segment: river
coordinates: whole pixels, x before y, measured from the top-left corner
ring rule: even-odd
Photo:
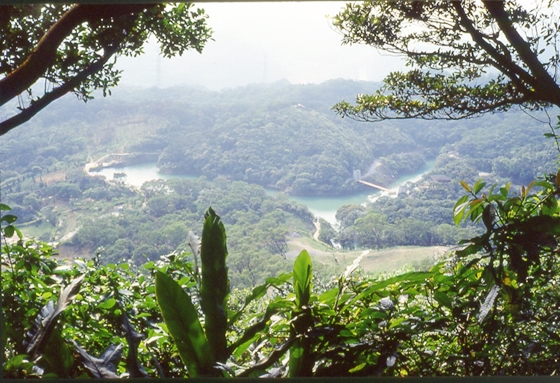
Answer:
[[[388,186],[390,192],[375,191],[374,189],[361,193],[347,196],[320,197],[302,196],[289,196],[290,199],[304,205],[317,217],[321,217],[332,224],[336,223],[335,213],[342,205],[349,204],[361,204],[371,201],[371,202],[383,195],[391,195],[395,196],[399,186],[407,182],[415,182],[421,179],[423,175],[431,171],[434,167],[436,161],[432,160],[426,162],[426,164],[414,174],[402,176],[398,178]],[[105,176],[108,180],[113,179],[115,173],[126,173],[125,182],[129,185],[139,187],[145,182],[156,179],[187,178],[198,178],[198,176],[178,175],[168,175],[159,173],[155,162],[116,168],[111,167],[105,168],[97,172],[89,172],[93,175],[100,175]],[[266,189],[268,193],[275,194],[279,191]]]

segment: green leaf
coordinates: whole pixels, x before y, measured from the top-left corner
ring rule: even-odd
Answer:
[[[236,312],[231,312],[229,318],[229,324],[232,325],[237,321],[242,314],[245,308],[253,301],[260,298],[266,294],[271,284],[267,283],[262,285],[257,286],[253,289],[251,294],[245,298],[244,304],[242,308]]]
[[[302,373],[305,368],[305,350],[302,344],[303,343],[301,339],[297,339],[294,343],[290,348],[289,369],[289,378],[299,377],[303,375]]]
[[[359,314],[360,319],[361,318],[376,319],[386,319],[387,317],[387,313],[379,310],[378,308],[368,308],[364,310]]]
[[[319,296],[319,302],[321,303],[328,304],[330,307],[334,303],[337,297],[339,292],[339,288],[334,288],[325,292]]]
[[[157,301],[170,334],[174,340],[182,360],[187,367],[190,377],[205,376],[215,375],[213,368],[214,364],[208,341],[206,338],[199,320],[197,311],[192,302],[190,297],[181,287],[181,286],[161,271],[157,271],[155,279]]]
[[[279,286],[283,284],[288,282],[292,277],[292,273],[283,273],[276,277],[271,277],[266,279],[266,283],[270,285],[277,286]]]
[[[558,201],[552,196],[550,196],[544,200],[541,209],[542,213],[549,216],[554,216],[558,209]]]
[[[463,218],[466,209],[469,203],[468,200],[469,196],[465,195],[458,200],[454,206],[453,211],[453,217],[454,223],[455,223],[457,227],[461,222]]]
[[[486,183],[481,179],[477,181],[476,182],[473,187],[473,190],[474,194],[478,194],[483,187],[484,187]]]
[[[554,189],[554,186],[550,183],[546,181],[542,180],[540,181],[533,182],[529,185],[532,187],[532,186],[536,186],[541,187],[545,189]],[[527,191],[528,193],[528,190]]]
[[[506,184],[506,187],[504,187],[500,188],[500,192],[503,197],[506,198],[508,197],[509,193],[509,182],[507,186]]]
[[[448,294],[445,293],[438,290],[434,291],[434,298],[438,303],[439,305],[444,306],[450,308],[452,308],[452,302],[448,295]]]
[[[4,228],[4,233],[5,237],[10,238],[12,237],[15,231],[15,227],[11,225],[9,225]]]
[[[205,216],[200,248],[201,270],[202,281],[200,291],[201,307],[205,317],[205,329],[207,334],[213,334],[208,339],[212,354],[217,362],[225,363],[227,358],[227,342],[226,338],[227,324],[227,297],[229,292],[228,269],[226,265],[227,251],[225,229],[219,217],[210,207]]]
[[[424,282],[429,278],[431,278],[438,273],[430,271],[428,272],[411,272],[403,274],[381,281],[374,282],[367,288],[353,298],[346,306],[351,309],[356,302],[379,292],[390,285],[399,284],[401,289],[406,289],[410,285],[426,283]]]
[[[312,266],[312,261],[307,251],[303,250],[294,262],[293,275],[294,291],[296,295],[296,304],[300,309],[308,305],[311,294]]]
[[[398,326],[406,320],[406,318],[402,317],[398,318],[395,318],[391,319],[389,325],[389,329],[390,329],[394,328]]]
[[[4,211],[11,210],[11,208],[7,205],[0,203],[0,211]]]
[[[480,237],[472,238],[473,242],[466,247],[464,249],[455,251],[455,254],[460,257],[465,257],[480,252],[484,248],[483,244],[479,241]]]
[[[10,224],[16,221],[17,219],[18,218],[14,215],[8,214],[9,215],[5,215],[1,217],[0,218],[0,222],[5,222],[9,224]]]
[[[110,298],[105,301],[98,304],[98,307],[102,309],[110,309],[116,304],[116,300],[114,298]]]
[[[69,373],[72,368],[74,363],[74,359],[72,351],[71,351],[57,328],[55,328],[50,334],[46,343],[43,349],[43,353],[39,363],[45,368],[45,372],[53,372],[60,378],[66,378],[70,377]]]
[[[354,367],[347,372],[352,373],[360,371],[368,364],[365,362],[362,363]]]

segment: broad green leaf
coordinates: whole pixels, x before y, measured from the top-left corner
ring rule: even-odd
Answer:
[[[403,274],[381,281],[374,282],[367,288],[353,298],[346,306],[346,307],[351,309],[356,302],[381,291],[385,288],[394,284],[400,284],[401,288],[406,288],[409,284],[412,285],[419,283],[423,283],[430,278],[431,278],[438,273],[430,271],[426,272],[411,272]]]
[[[219,217],[210,207],[205,216],[200,248],[201,270],[201,286],[200,291],[201,307],[205,317],[205,328],[206,334],[212,334],[208,338],[210,348],[214,359],[218,362],[225,363],[227,358],[227,343],[226,339],[227,323],[227,298],[229,291],[228,269],[226,265],[227,251],[225,229]]]
[[[113,307],[116,303],[116,301],[114,298],[110,298],[105,301],[98,304],[98,307],[102,309],[109,309]]]
[[[338,288],[334,288],[325,292],[319,296],[319,302],[331,305],[335,300],[338,295],[339,290]]]
[[[307,251],[303,250],[295,260],[293,270],[293,286],[296,297],[296,305],[298,309],[303,309],[303,311],[299,310],[292,326],[292,334],[303,335],[313,323],[308,307],[311,295],[312,265],[311,259]],[[310,376],[312,371],[313,363],[310,359],[310,340],[306,337],[296,339],[290,348],[289,367],[289,377]]]
[[[546,181],[542,180],[540,181],[535,181],[531,182],[528,188],[532,188],[533,186],[542,187],[542,188],[550,190],[550,189],[554,189],[554,186],[550,183]]]
[[[349,370],[350,373],[357,372],[363,369],[367,364],[368,363],[364,362],[356,366]]]
[[[192,251],[194,260],[195,268],[195,279],[196,277],[198,287],[200,288],[200,281],[199,270],[198,261],[200,254],[200,240],[198,236],[193,232],[189,230],[188,236],[189,234],[189,245]]]
[[[465,257],[480,252],[484,247],[482,243],[478,242],[474,242],[472,243],[466,247],[464,249],[455,251],[455,254],[460,257]],[[473,238],[474,241],[478,238]]]
[[[553,216],[558,210],[558,202],[554,196],[550,196],[544,200],[541,209],[542,213],[549,216]]]
[[[506,184],[506,187],[504,187],[500,188],[500,192],[503,197],[506,198],[508,197],[509,193],[509,186],[508,188],[509,182],[507,186]]]
[[[215,375],[213,368],[214,363],[209,345],[199,320],[197,311],[193,304],[189,295],[183,290],[181,286],[168,276],[160,271],[157,270],[155,280],[157,301],[161,311],[169,332],[174,340],[182,360],[187,367],[190,377],[205,376],[210,376]]]
[[[21,231],[17,227],[13,226],[12,226],[15,232],[20,240],[23,239],[23,235]]]
[[[295,260],[293,268],[293,277],[294,291],[296,295],[296,304],[300,309],[308,305],[310,300],[311,292],[312,266],[312,261],[307,251],[303,250]]]
[[[491,186],[488,192],[488,197],[486,198],[490,201],[491,201],[495,198],[495,194],[494,196],[493,192],[497,185],[495,184]],[[483,195],[484,197],[484,192]]]
[[[10,224],[16,221],[17,219],[18,218],[14,215],[8,214],[9,215],[4,215],[0,217],[0,222],[5,222],[9,224]]]
[[[15,231],[15,227],[11,225],[9,225],[5,227],[3,231],[4,231],[4,233],[5,237],[10,238],[12,237]]]
[[[244,304],[242,308],[236,312],[230,312],[228,321],[230,326],[234,324],[239,318],[248,304],[252,303],[251,302],[264,296],[268,290],[271,284],[267,283],[262,285],[256,286],[252,291],[250,295],[245,298]]]
[[[7,205],[0,203],[0,210],[3,211],[11,210],[11,208]]]
[[[448,294],[445,293],[438,290],[434,291],[434,299],[442,306],[449,307],[447,308],[452,308],[452,302],[448,295]]]
[[[453,211],[453,217],[454,223],[455,223],[457,227],[461,222],[463,218],[466,209],[468,205],[468,200],[469,196],[465,195],[458,200],[454,206]]]
[[[387,317],[387,313],[379,310],[378,308],[369,308],[362,311],[359,316],[361,318],[382,319],[386,319]]]
[[[304,348],[302,344],[303,343],[302,339],[297,339],[294,343],[290,348],[289,367],[289,372],[288,376],[291,378],[303,376],[302,371],[306,368],[305,363],[305,352]]]
[[[272,286],[280,286],[288,282],[289,282],[292,277],[292,273],[283,273],[278,276],[274,277],[267,278],[266,280],[266,284],[268,284]]]
[[[474,194],[478,194],[483,187],[484,187],[486,183],[481,179],[476,181],[473,187],[473,190]]]
[[[395,318],[391,319],[389,325],[389,329],[391,329],[398,326],[406,320],[406,318],[402,317],[398,318]]]
[[[43,353],[40,362],[45,369],[45,372],[53,372],[60,378],[70,377],[69,373],[72,368],[74,363],[74,359],[72,351],[69,348],[59,331],[56,327],[50,334],[46,343],[43,349]]]

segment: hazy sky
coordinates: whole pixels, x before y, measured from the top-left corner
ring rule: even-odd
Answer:
[[[119,67],[125,70],[120,84],[150,87],[154,86],[165,87],[181,84],[198,84],[215,90],[254,83],[273,82],[284,78],[293,83],[317,83],[336,78],[380,81],[390,71],[403,66],[402,59],[379,54],[374,48],[362,45],[342,46],[341,36],[331,25],[327,15],[334,15],[343,7],[345,2],[322,2],[244,3],[201,3],[197,6],[204,8],[209,16],[208,23],[214,31],[214,41],[208,43],[202,54],[192,51],[178,58],[166,59],[159,56],[157,43],[147,46],[145,55],[135,58],[119,58]]]

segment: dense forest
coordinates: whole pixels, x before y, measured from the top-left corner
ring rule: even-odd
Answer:
[[[335,80],[317,85],[293,85],[283,82],[270,85],[255,85],[217,92],[182,88],[137,90],[122,88],[109,100],[103,99],[72,110],[75,100],[63,98],[30,124],[8,134],[0,143],[3,202],[11,206],[28,233],[42,240],[62,242],[61,251],[67,257],[100,255],[106,262],[155,260],[169,252],[187,250],[186,234],[195,227],[210,204],[220,215],[234,238],[230,243],[233,286],[252,286],[290,266],[285,254],[294,254],[287,246],[290,239],[313,236],[313,216],[305,207],[289,201],[289,195],[346,195],[371,189],[354,181],[353,170],[360,170],[364,180],[387,186],[397,177],[417,171],[429,161],[436,161],[433,170],[418,182],[402,185],[397,195],[382,196],[360,205],[341,205],[334,225],[321,219],[318,239],[328,247],[336,246],[345,250],[378,249],[396,246],[428,246],[451,245],[481,229],[470,225],[455,227],[450,210],[463,191],[459,180],[472,183],[481,178],[490,183],[526,184],[539,175],[554,171],[556,153],[553,141],[541,138],[551,127],[520,112],[494,115],[455,123],[404,121],[365,124],[335,117],[329,106],[377,84]],[[135,190],[119,179],[107,179],[86,171],[110,165],[118,166],[155,161],[161,173],[194,176],[193,180],[154,180]]]

